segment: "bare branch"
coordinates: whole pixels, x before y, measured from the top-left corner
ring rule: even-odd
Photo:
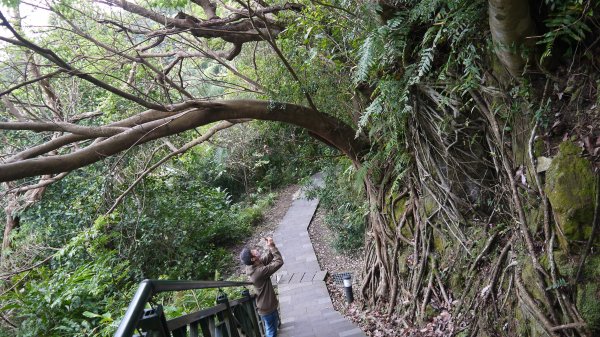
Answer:
[[[133,57],[126,54],[99,41],[83,31],[76,25],[59,12],[54,12],[71,26],[76,34],[90,41],[96,45],[112,53],[123,57],[131,61],[135,62],[139,62],[143,64],[157,74],[160,79],[165,80],[175,89],[185,96],[189,98],[194,98],[191,94],[168,78],[164,76],[162,72],[151,64],[142,59],[138,57]],[[159,40],[158,44],[164,40],[164,35]]]
[[[65,177],[69,172],[63,172],[61,174],[47,178],[42,178],[39,182],[35,184],[18,187],[13,188],[6,191],[5,195],[8,194],[14,194],[26,192],[33,190],[38,189],[49,186],[49,185],[58,181]]]
[[[10,93],[15,90],[33,83],[47,79],[52,77],[65,71],[62,69],[60,69],[45,75],[26,81],[20,83],[4,91],[0,92],[0,97],[4,96]]]
[[[0,275],[0,279],[8,279],[12,276],[34,269],[47,262],[51,260],[54,256],[55,255],[50,255],[50,256],[39,262],[31,266],[23,268],[13,272],[5,274]],[[2,295],[5,293],[1,293],[0,295]]]
[[[128,32],[134,34],[138,34],[143,35],[151,33],[151,31],[149,30],[145,30],[133,29],[129,27],[127,27],[120,23],[112,20],[104,19],[102,20],[97,20],[98,23],[103,24],[109,24],[114,25],[120,28],[117,32],[123,31]]]
[[[14,44],[26,47],[37,53],[51,62],[55,64],[70,74],[76,76],[110,92],[139,104],[147,108],[161,110],[165,108],[161,105],[143,100],[136,96],[125,92],[76,69],[71,66],[51,50],[40,47],[21,36],[6,19],[0,10],[0,25],[7,27],[19,42]],[[14,43],[14,40],[6,38],[0,37],[0,39],[10,43]]]

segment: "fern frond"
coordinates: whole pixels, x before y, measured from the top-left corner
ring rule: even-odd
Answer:
[[[354,76],[354,82],[357,83],[362,82],[367,80],[369,73],[377,61],[374,51],[376,43],[374,42],[376,38],[374,34],[370,34],[364,41],[362,45],[359,50],[360,59],[359,59]]]

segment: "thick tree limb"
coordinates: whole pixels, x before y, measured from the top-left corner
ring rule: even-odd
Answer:
[[[124,127],[114,127],[82,126],[66,122],[0,122],[0,129],[7,130],[26,130],[42,132],[43,131],[51,131],[68,132],[92,138],[99,137],[107,137],[115,135],[128,129]]]
[[[110,5],[119,7],[126,11],[149,19],[165,26],[176,28],[182,31],[187,31],[196,37],[209,38],[220,38],[225,41],[237,44],[241,44],[252,41],[261,41],[262,39],[260,30],[265,27],[254,27],[247,18],[251,16],[249,12],[242,10],[233,14],[226,18],[220,18],[216,16],[209,16],[210,10],[207,12],[208,20],[201,20],[188,14],[180,12],[177,16],[171,18],[128,1],[122,0],[104,0],[100,2]],[[298,4],[288,3],[284,5],[276,5],[255,10],[251,15],[256,15],[275,14],[284,10],[300,11],[305,6]],[[210,7],[207,1],[199,0],[194,2],[201,5],[205,11]],[[277,26],[275,33],[276,35],[283,29]],[[207,6],[202,5],[204,2]]]
[[[206,15],[208,20],[211,20],[219,17],[216,14],[216,4],[212,2],[209,0],[192,0],[192,2],[202,7]]]
[[[337,119],[309,108],[297,105],[248,100],[232,100],[206,102],[198,101],[186,102],[191,108],[175,115],[170,112],[152,112],[164,118],[137,125],[128,130],[69,154],[59,155],[14,161],[0,165],[0,181],[10,181],[18,179],[46,174],[56,174],[73,170],[93,163],[137,145],[156,139],[186,131],[194,128],[221,120],[242,119],[248,118],[284,122],[304,128],[324,139],[341,151],[354,161],[359,162],[362,156],[368,148],[368,143],[363,139],[354,139],[355,130]]]

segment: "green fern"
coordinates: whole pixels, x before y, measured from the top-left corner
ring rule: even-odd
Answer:
[[[557,40],[564,41],[572,52],[573,47],[585,39],[588,34],[593,33],[588,23],[588,19],[592,19],[594,6],[584,5],[590,1],[576,0],[545,0],[551,11],[544,23],[548,30],[536,44],[544,45],[544,51],[542,54],[540,62],[552,55],[553,48]]]
[[[360,59],[359,59],[354,76],[354,82],[357,83],[361,82],[366,81],[372,68],[373,68],[377,60],[375,55],[376,43],[376,37],[374,34],[370,34],[364,41],[362,45],[359,50]]]
[[[362,133],[363,129],[367,124],[371,116],[375,116],[379,114],[383,113],[383,106],[382,104],[383,100],[383,96],[378,96],[373,101],[366,109],[364,113],[360,116],[358,124],[357,136]]]

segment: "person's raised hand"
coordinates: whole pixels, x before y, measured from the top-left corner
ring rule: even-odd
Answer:
[[[264,240],[265,238],[267,248],[274,247],[275,245],[273,240],[272,237],[265,237]]]

